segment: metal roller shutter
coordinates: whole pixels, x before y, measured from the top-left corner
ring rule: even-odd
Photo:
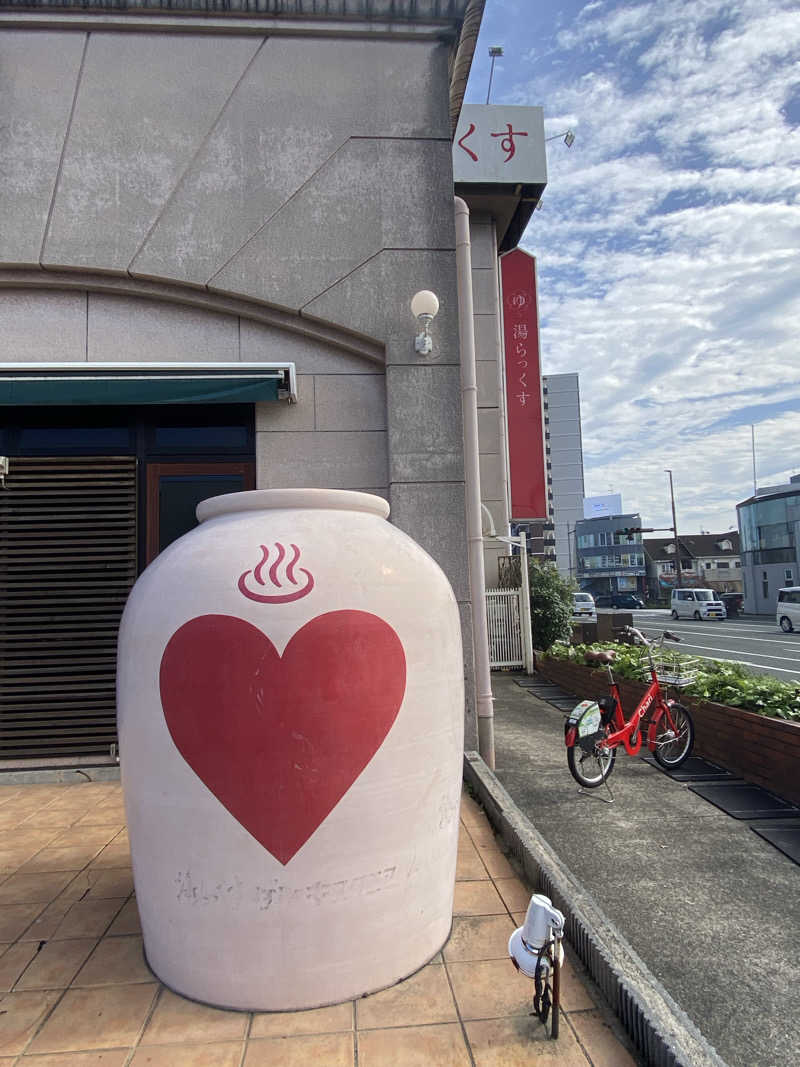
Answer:
[[[4,489],[0,487],[0,766],[34,759],[75,763],[82,758],[110,754],[116,745],[115,690],[117,632],[122,611],[136,576],[136,461],[134,457],[94,457],[10,458]]]

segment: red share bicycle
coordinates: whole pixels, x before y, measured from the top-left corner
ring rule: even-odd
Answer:
[[[665,769],[674,769],[680,766],[691,753],[694,737],[693,722],[687,709],[666,695],[661,684],[678,687],[689,684],[695,672],[690,662],[672,663],[662,653],[663,641],[680,641],[679,637],[666,630],[659,639],[650,640],[635,627],[626,627],[624,632],[646,648],[643,670],[650,679],[650,685],[629,718],[625,717],[619,686],[614,677],[612,666],[616,654],[613,650],[586,654],[586,659],[607,669],[611,695],[596,701],[583,701],[574,708],[565,724],[565,741],[570,772],[580,786],[589,789],[598,787],[609,777],[614,767],[617,749],[621,744],[630,756],[639,754],[646,729],[647,744],[657,762]],[[649,722],[641,722],[649,713]]]

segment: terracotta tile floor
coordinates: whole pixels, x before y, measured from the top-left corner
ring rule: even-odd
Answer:
[[[0,785],[0,1067],[261,1067],[317,1064],[324,1067],[427,1067],[546,1065],[569,1067],[633,1067],[633,1061],[598,1008],[574,965],[567,963],[563,977],[561,1036],[548,1041],[539,1022],[530,1016],[531,983],[517,974],[507,958],[507,938],[521,921],[530,895],[499,847],[482,812],[468,796],[463,797],[453,929],[448,943],[430,964],[397,986],[352,1002],[298,1013],[242,1013],[219,1010],[188,1001],[162,986],[144,963],[119,783],[89,783],[77,785]]]

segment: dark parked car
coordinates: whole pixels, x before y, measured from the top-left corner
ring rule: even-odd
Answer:
[[[632,610],[645,608],[644,602],[637,595],[630,593],[613,593],[615,594],[599,595],[595,597],[595,603],[596,607],[609,607],[617,609],[625,609]]]
[[[734,592],[732,593],[724,593],[720,594],[719,598],[725,606],[728,618],[735,617],[742,613],[743,607],[743,594]]]

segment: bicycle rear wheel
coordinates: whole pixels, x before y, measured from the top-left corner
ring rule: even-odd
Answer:
[[[576,744],[567,749],[568,767],[574,779],[583,787],[588,789],[600,786],[609,776],[613,770],[616,754],[615,749],[601,749],[588,752]]]
[[[670,722],[666,711],[662,712],[656,723],[655,748],[653,754],[657,763],[666,769],[674,769],[680,766],[689,756],[693,747],[694,731],[693,722],[687,709],[679,704],[671,704],[669,710]]]

